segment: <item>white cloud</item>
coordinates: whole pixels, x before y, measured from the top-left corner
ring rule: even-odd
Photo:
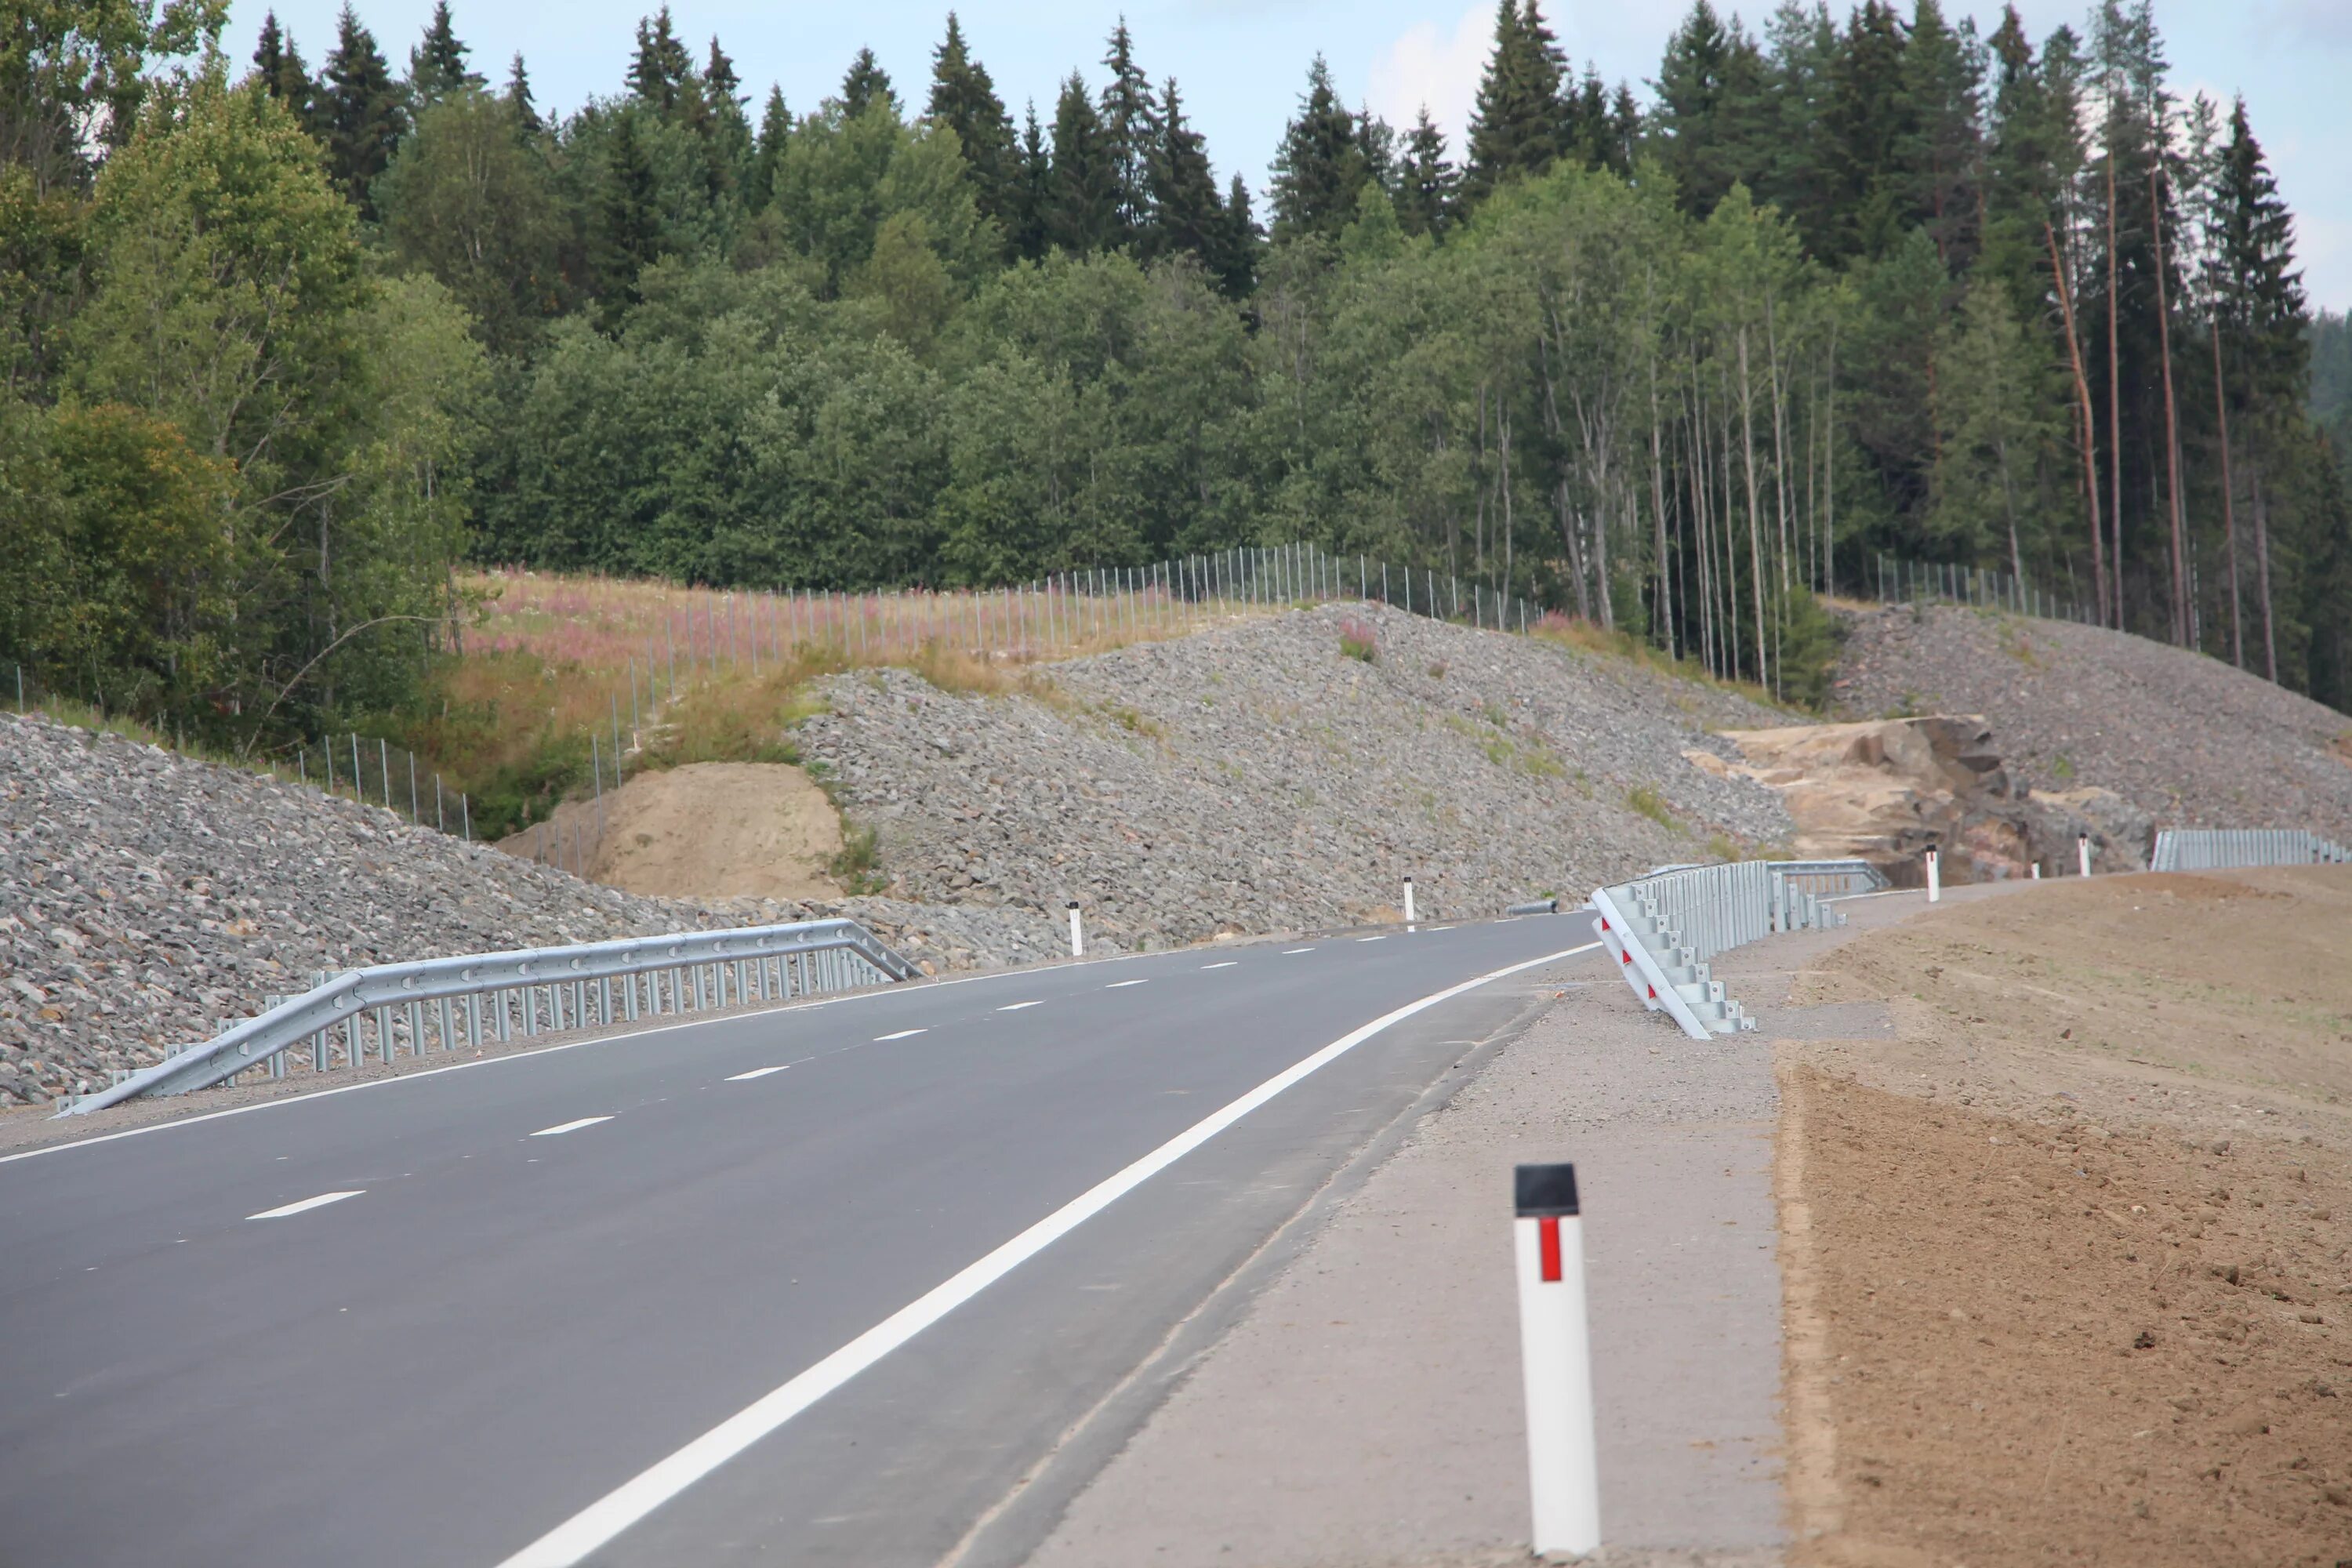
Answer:
[[[1366,100],[1370,108],[1401,132],[1410,128],[1423,107],[1447,134],[1458,158],[1463,148],[1478,84],[1491,47],[1494,6],[1486,0],[1474,0],[1447,37],[1435,23],[1423,22],[1410,28],[1371,63]]]

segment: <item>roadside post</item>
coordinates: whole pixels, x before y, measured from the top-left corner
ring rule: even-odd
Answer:
[[[1931,846],[1925,850],[1925,862],[1927,901],[1933,903],[1940,900],[1940,878],[1938,851]]]
[[[1403,879],[1403,910],[1405,922],[1409,925],[1414,923],[1416,917],[1415,912],[1413,881],[1411,876],[1406,876]]]
[[[2042,880],[2042,867],[2038,860],[2031,867],[2031,880]]]
[[[2078,833],[2078,860],[2081,875],[2085,878],[2091,877],[2091,849],[2088,833]]]
[[[1074,958],[1083,957],[1084,946],[1080,909],[1076,900],[1070,900],[1067,905],[1071,953]]]
[[[1532,1547],[1537,1553],[1591,1553],[1601,1545],[1596,1446],[1579,1202],[1572,1163],[1517,1165],[1515,1237],[1532,1513]]]

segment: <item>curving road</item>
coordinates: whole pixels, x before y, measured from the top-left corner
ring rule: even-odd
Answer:
[[[1538,918],[1138,957],[937,983],[667,1026],[383,1081],[0,1159],[0,1568],[163,1563],[225,1568],[784,1563],[884,1568],[1018,1557],[1026,1524],[999,1509],[1340,1171],[1477,1042],[1528,1011],[1540,963],[1588,946],[1583,921]]]

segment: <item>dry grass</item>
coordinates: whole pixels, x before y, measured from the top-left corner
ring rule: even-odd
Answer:
[[[1806,710],[1777,697],[1764,687],[1748,681],[1718,678],[1694,659],[1671,658],[1629,632],[1603,628],[1590,620],[1551,613],[1528,628],[1528,635],[1581,653],[1622,660],[1657,673],[1716,689],[1772,710],[1801,714]]]

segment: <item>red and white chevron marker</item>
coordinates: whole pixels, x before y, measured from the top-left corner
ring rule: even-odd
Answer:
[[[1539,1553],[1591,1553],[1601,1546],[1596,1445],[1579,1203],[1572,1163],[1518,1165],[1516,1169],[1516,1247],[1532,1510],[1532,1548]]]

